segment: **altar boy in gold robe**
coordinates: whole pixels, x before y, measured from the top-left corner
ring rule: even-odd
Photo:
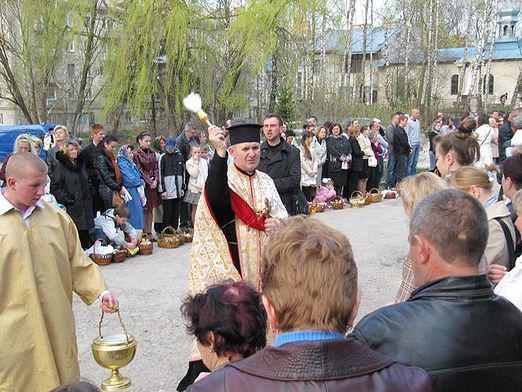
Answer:
[[[7,165],[7,182],[4,193],[0,193],[0,392],[35,392],[48,391],[63,384],[68,384],[78,380],[79,374],[74,318],[72,310],[72,292],[77,293],[86,304],[93,304],[100,296],[102,309],[107,312],[117,311],[118,301],[106,290],[106,286],[98,267],[83,252],[74,223],[65,212],[40,199],[44,193],[47,177],[47,168],[44,162],[32,153],[17,153],[12,156]]]
[[[261,256],[265,239],[277,226],[280,220],[288,216],[272,179],[266,174],[256,170],[260,159],[260,125],[243,122],[238,122],[224,130],[218,127],[209,127],[209,139],[217,149],[210,164],[207,180],[197,208],[188,276],[189,293],[193,295],[204,290],[207,286],[231,279],[235,281],[244,280],[251,281],[257,288],[261,269]],[[184,390],[202,368],[198,355],[192,355],[189,372],[177,389]],[[230,143],[228,150],[234,162],[227,167],[227,135]]]

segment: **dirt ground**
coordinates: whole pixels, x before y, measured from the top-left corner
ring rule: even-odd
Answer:
[[[110,289],[120,299],[122,315],[128,331],[136,337],[138,344],[136,356],[133,362],[121,371],[132,379],[133,385],[129,390],[146,392],[174,391],[180,379],[185,373],[190,345],[179,310],[181,300],[186,294],[186,276],[190,246],[186,244],[179,248],[170,250],[155,248],[152,256],[138,256],[123,263],[104,266],[102,270]],[[376,309],[392,302],[400,282],[402,259],[407,251],[407,225],[400,200],[385,200],[380,203],[357,209],[346,208],[341,211],[329,211],[315,216],[328,224],[343,231],[348,237],[353,247],[359,272],[359,283],[362,299],[359,318]],[[97,306],[87,307],[75,296],[74,306],[77,328],[80,368],[83,378],[97,384],[110,372],[98,366],[92,357],[90,345],[97,336],[97,327],[101,312]],[[104,321],[104,332],[120,332],[117,316],[109,316]]]

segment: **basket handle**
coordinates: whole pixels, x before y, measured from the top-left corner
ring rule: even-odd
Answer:
[[[363,198],[364,197],[362,193],[359,191],[358,190],[354,191],[351,195],[350,198],[354,198],[354,194],[355,196],[355,197],[359,198]]]
[[[375,194],[375,195],[380,193],[379,189],[375,188],[373,188],[368,192],[371,194]]]
[[[97,255],[96,248],[97,244],[99,246],[101,246],[101,240],[99,239],[97,239],[93,245],[93,255]]]
[[[118,308],[117,312],[120,324],[123,330],[126,337],[127,342],[129,345],[129,336],[127,332],[126,328],[123,322],[119,309]],[[102,309],[101,316],[98,326],[99,334],[100,339],[101,338],[103,338],[102,331],[102,324],[104,317],[104,313]]]
[[[161,233],[162,235],[169,234],[176,234],[176,230],[171,226],[168,226],[164,228]],[[167,233],[167,230],[171,232],[169,233]]]

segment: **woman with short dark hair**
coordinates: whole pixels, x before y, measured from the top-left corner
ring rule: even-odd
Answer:
[[[348,140],[342,133],[342,126],[338,123],[332,123],[332,133],[326,138],[327,160],[327,167],[328,173],[334,184],[334,187],[338,196],[342,194],[343,187],[347,184],[348,171],[351,160],[352,149]]]
[[[262,304],[260,295],[248,282],[232,282],[209,287],[205,292],[189,296],[184,300],[181,309],[182,314],[188,322],[187,327],[187,332],[196,338],[199,352],[204,365],[212,372],[230,362],[240,360],[253,354],[260,349],[266,346],[266,338],[267,316]]]

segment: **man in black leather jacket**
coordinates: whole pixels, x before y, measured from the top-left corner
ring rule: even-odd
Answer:
[[[477,275],[479,262],[486,246],[488,234],[488,224],[486,214],[479,201],[466,193],[455,190],[443,190],[427,197],[418,204],[411,219],[409,236],[411,257],[416,284],[420,286],[406,302],[383,308],[363,318],[353,331],[353,337],[370,348],[401,363],[418,366],[426,370],[431,375],[436,391],[522,391],[522,312],[506,299],[495,295],[485,275]]]
[[[353,339],[345,339],[345,332],[356,316],[358,304],[357,269],[349,241],[343,233],[315,219],[298,216],[281,221],[276,232],[269,237],[263,252],[262,264],[264,272],[260,278],[263,305],[266,309],[270,327],[276,330],[275,346],[268,346],[242,360],[229,362],[189,387],[188,392],[287,392],[291,391],[312,392],[432,392],[432,386],[428,374],[420,368],[404,366],[369,349]]]
[[[263,131],[267,141],[263,142],[260,147],[261,151],[260,162],[257,168],[258,170],[267,174],[272,178],[282,201],[286,208],[289,215],[294,215],[297,213],[296,208],[297,195],[300,189],[301,172],[300,155],[299,150],[281,138],[281,131],[283,123],[281,117],[276,114],[268,114],[265,118],[263,125]]]

